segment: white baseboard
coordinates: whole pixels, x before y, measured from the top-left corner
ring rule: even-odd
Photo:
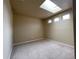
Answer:
[[[40,40],[41,40],[45,38],[39,38],[37,39],[33,39],[28,41],[16,43],[13,44],[13,46],[15,46],[27,43]]]
[[[57,41],[59,44],[64,45],[68,47],[74,48],[74,46],[73,45],[69,45],[69,44],[63,42]]]
[[[57,41],[58,42],[60,43],[58,44],[64,45],[68,47],[74,48],[74,45],[71,45],[63,42]]]
[[[40,40],[45,39],[50,40],[48,39],[52,40],[53,39],[47,38],[39,38],[37,39],[33,39],[28,41],[16,43],[13,44],[13,46],[15,46],[27,43]],[[71,45],[58,41],[54,40],[52,41],[57,42],[60,44],[65,44],[63,45],[73,48],[75,47],[72,45]]]
[[[63,45],[73,48],[74,48],[74,45],[72,45],[62,42],[55,40],[52,41],[57,42],[60,44]],[[44,38],[48,40],[50,40],[48,39],[53,40],[50,38]]]

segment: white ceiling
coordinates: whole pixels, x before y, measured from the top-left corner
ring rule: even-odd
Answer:
[[[46,18],[52,15],[53,15],[55,14],[51,13],[50,12],[40,8],[40,5],[45,1],[43,0],[11,0],[11,2],[12,8],[14,13],[17,13],[29,16],[40,18]],[[64,10],[65,10],[72,7],[72,0],[50,0],[52,1]]]

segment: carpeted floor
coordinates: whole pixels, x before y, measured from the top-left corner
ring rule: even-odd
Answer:
[[[22,45],[16,46],[13,51],[11,58],[12,59],[75,59],[74,56],[74,48],[72,47],[70,47],[66,45],[55,41],[49,40],[40,40],[40,41],[29,43]]]

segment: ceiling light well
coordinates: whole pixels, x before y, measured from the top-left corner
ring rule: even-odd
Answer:
[[[41,4],[40,8],[41,8],[50,12],[55,13],[56,13],[62,10],[60,7],[50,0],[46,0]]]

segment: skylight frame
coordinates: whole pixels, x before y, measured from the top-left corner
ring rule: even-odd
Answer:
[[[55,13],[56,13],[62,10],[60,7],[50,0],[46,0],[41,4],[40,8],[41,8],[50,12]]]

